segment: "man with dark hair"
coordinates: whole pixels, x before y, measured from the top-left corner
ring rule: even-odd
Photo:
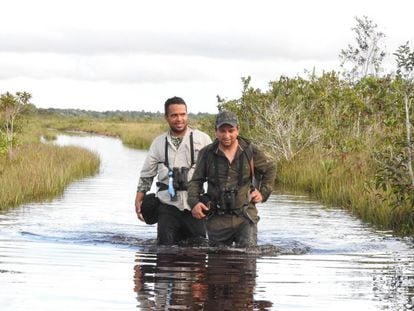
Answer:
[[[187,106],[184,100],[178,96],[167,99],[164,106],[165,118],[169,126],[169,130],[154,139],[151,145],[141,171],[135,201],[135,210],[139,219],[144,221],[141,208],[146,192],[150,190],[154,177],[158,177],[158,191],[157,195],[160,202],[158,209],[157,240],[159,245],[171,245],[187,239],[205,237],[205,230],[203,222],[192,217],[190,208],[187,202],[187,191],[188,181],[192,176],[199,151],[211,142],[210,136],[188,126]]]
[[[192,215],[197,219],[204,219],[207,213],[207,231],[209,240],[215,244],[231,245],[235,243],[237,247],[248,247],[257,245],[257,232],[258,212],[255,204],[266,201],[271,192],[276,173],[275,165],[257,146],[239,136],[239,123],[236,115],[229,111],[221,111],[217,116],[215,125],[216,139],[213,143],[201,150],[193,176],[188,188],[188,202],[192,209]],[[208,182],[207,192],[203,194],[203,183]],[[260,184],[254,181],[257,175],[261,176]]]

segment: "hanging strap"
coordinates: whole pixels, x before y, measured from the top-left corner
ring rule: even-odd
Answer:
[[[253,157],[253,153],[252,148],[250,145],[242,151],[245,155],[248,161],[250,169],[250,176],[252,185],[254,186],[256,182],[255,181],[254,164]],[[239,158],[239,183],[238,181],[239,186],[242,186],[243,184],[243,158],[245,157],[241,156]]]
[[[220,190],[219,175],[219,171],[218,162],[217,160],[214,164],[215,172],[215,185],[218,191],[220,192],[221,188]]]
[[[190,151],[191,163],[190,167],[192,167],[195,163],[195,158],[194,145],[193,132],[191,132],[190,135]],[[166,135],[165,140],[165,159],[164,163],[167,168],[170,168],[169,165],[168,149],[169,145],[168,140]]]
[[[190,135],[190,145],[191,161],[191,168],[195,163],[195,158],[194,147],[193,136],[193,132],[191,132]]]
[[[165,166],[169,169],[169,165],[168,150],[168,140],[166,135],[165,140],[165,158],[164,162]]]
[[[246,151],[245,153],[246,157],[249,162],[250,172],[251,178],[251,182],[254,187],[256,183],[255,177],[254,166],[253,153],[252,148],[253,147],[249,146]],[[250,155],[250,159],[249,157]]]
[[[239,157],[238,166],[239,166],[238,171],[238,187],[241,187],[243,184],[243,161],[244,157],[242,155]],[[245,152],[243,151],[242,151],[243,153]]]

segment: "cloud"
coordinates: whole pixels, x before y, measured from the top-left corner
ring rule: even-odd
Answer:
[[[59,78],[86,81],[103,81],[129,83],[162,83],[168,81],[174,81],[178,82],[189,81],[209,81],[213,79],[215,74],[211,71],[212,65],[204,64],[203,61],[196,57],[185,58],[180,56],[175,57],[147,55],[73,55],[42,53],[22,53],[18,54],[10,53],[1,53],[0,62],[0,79],[6,79],[22,77],[27,77],[37,79]],[[212,62],[207,60],[207,64]]]
[[[74,55],[39,53],[0,53],[0,80],[4,80],[24,77],[43,80],[56,78],[89,82],[103,82],[137,84],[161,84],[170,82],[181,83],[189,82],[196,83],[219,83],[226,84],[230,81],[239,81],[240,77],[250,75],[257,80],[268,81],[277,75],[301,75],[305,69],[310,70],[314,68],[328,70],[337,67],[334,61],[330,62],[313,60],[297,61],[282,59],[271,61],[262,60],[248,61],[233,59],[214,59],[195,56],[147,55],[128,54],[122,55]]]
[[[262,60],[270,60],[283,59],[297,60],[316,59],[320,60],[335,57],[338,52],[332,45],[325,47],[321,45],[316,48],[302,39],[288,38],[275,34],[237,33],[223,32],[219,33],[199,32],[181,32],[121,31],[107,30],[103,31],[83,30],[69,30],[71,31],[49,32],[44,34],[34,33],[21,33],[13,35],[5,33],[0,33],[0,52],[15,53],[42,53],[86,55],[119,54],[117,55],[134,54],[146,55],[195,56],[215,59]]]
[[[56,31],[36,33],[22,32],[12,35],[0,32],[0,68],[0,80],[22,77],[38,79],[58,78],[85,81],[104,81],[120,83],[165,83],[170,81],[181,82],[217,82],[249,75],[268,77],[269,68],[276,68],[275,73],[285,74],[300,74],[294,65],[293,71],[279,70],[287,67],[283,64],[309,64],[305,69],[312,69],[317,63],[336,61],[337,52],[332,46],[328,49],[312,47],[302,40],[297,40],[292,36],[278,38],[278,34],[254,34],[250,32],[238,33],[212,33],[208,32],[196,33],[142,31],[86,30],[79,30]]]

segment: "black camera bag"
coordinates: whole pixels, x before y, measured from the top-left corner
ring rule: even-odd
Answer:
[[[159,197],[156,197],[155,193],[150,193],[145,195],[141,206],[141,213],[144,219],[146,224],[153,224],[157,223],[158,219],[158,209],[160,202],[158,198]]]

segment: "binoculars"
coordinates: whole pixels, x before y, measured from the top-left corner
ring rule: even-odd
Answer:
[[[223,210],[224,211],[230,211],[236,209],[236,197],[238,192],[237,189],[226,189],[221,191],[220,201],[219,208]]]
[[[175,190],[178,191],[183,191],[187,190],[188,186],[188,176],[189,168],[185,167],[181,167],[181,168],[174,167],[172,171],[173,171],[173,185]]]
[[[181,167],[181,168],[174,167],[173,169],[169,171],[168,176],[169,174],[168,187],[168,191],[170,195],[172,201],[176,201],[177,199],[177,191],[186,191],[188,187],[188,176],[189,168],[185,167]]]

